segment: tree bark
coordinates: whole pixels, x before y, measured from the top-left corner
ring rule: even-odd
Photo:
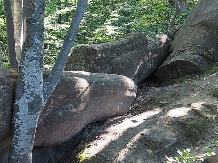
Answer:
[[[6,18],[6,25],[7,29],[6,27],[7,33],[7,41],[9,57],[10,64],[11,68],[17,69],[18,67],[17,61],[16,59],[15,46],[14,33],[14,29],[12,13],[11,6],[11,1],[9,0],[4,0],[4,10]]]
[[[3,67],[3,63],[1,50],[1,43],[0,45],[0,67]]]
[[[21,56],[20,69],[17,81],[17,86],[15,92],[14,116],[13,119],[13,135],[11,147],[10,151],[9,162],[12,163],[22,162],[23,163],[32,163],[32,152],[34,141],[38,120],[42,110],[51,94],[55,88],[58,82],[65,63],[68,55],[72,47],[80,22],[83,17],[88,0],[79,0],[77,8],[70,28],[67,36],[63,45],[61,52],[53,69],[51,74],[43,84],[43,77],[42,73],[43,67],[43,51],[44,14],[45,0],[25,0],[23,8],[23,28],[24,30],[20,40],[23,39],[24,43]],[[18,25],[19,30],[17,32],[22,29]],[[19,36],[19,33],[16,35]]]
[[[188,5],[187,0],[179,0],[178,3],[179,10],[182,12],[187,12],[188,10]]]
[[[22,42],[21,38],[23,34],[22,30],[23,14],[22,0],[14,0],[13,6],[14,6],[14,35],[15,45],[16,59],[18,63],[19,64],[20,64],[21,56],[21,49],[23,41]],[[6,1],[8,0],[4,0]]]
[[[25,18],[26,27],[26,31],[27,36],[24,45],[22,53],[22,58],[20,64],[20,69],[17,81],[17,84],[15,92],[15,102],[14,106],[13,127],[13,135],[9,159],[9,163],[28,163],[32,162],[32,152],[34,141],[35,133],[37,125],[38,120],[41,112],[43,100],[43,48],[44,34],[43,36],[44,28],[44,16],[45,0],[26,0],[24,3],[23,10]]]
[[[176,17],[178,14],[179,9],[178,4],[179,0],[176,0],[175,5],[175,12],[173,17],[168,28],[168,32],[171,30],[174,24]]]

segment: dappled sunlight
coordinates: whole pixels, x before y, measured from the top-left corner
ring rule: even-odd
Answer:
[[[121,162],[124,161],[125,157],[129,154],[129,152],[134,145],[141,137],[141,135],[146,133],[150,131],[147,129],[145,129],[143,130],[134,136],[126,145],[126,147],[121,150],[118,155],[117,161]]]
[[[110,25],[106,25],[107,34],[110,35],[118,33],[115,31],[119,28],[118,27]]]
[[[81,86],[81,88],[85,87],[85,88],[89,86],[89,84],[87,80],[82,78],[77,77],[73,77],[78,81],[75,83],[75,88],[80,88]]]
[[[135,89],[136,85],[134,84],[133,80],[132,80],[129,78],[125,76],[120,76],[123,81],[127,87],[127,88],[134,89]],[[126,95],[124,96],[136,96],[136,93],[135,92],[131,90],[131,91],[128,89],[127,89],[124,94]]]
[[[188,112],[192,110],[191,108],[187,107],[179,107],[181,108],[177,108],[170,110],[167,114],[167,116],[172,117],[179,117],[183,116],[188,115]]]
[[[152,59],[153,55],[152,57],[153,54],[150,52],[144,56],[145,57],[141,59],[138,63],[136,70],[135,69],[134,77],[140,72],[138,71],[143,71],[141,70],[143,67],[143,63],[144,65],[147,61],[149,65],[147,67],[148,69],[153,67],[153,63]],[[152,62],[149,61],[150,59],[151,61]]]
[[[88,81],[86,79],[75,77],[77,78],[77,82],[75,84],[75,88],[83,89],[83,91],[81,91],[81,93],[77,95],[79,97],[80,95],[81,102],[77,109],[77,111],[81,111],[84,110],[85,106],[89,100],[90,96],[91,88],[89,85]]]
[[[145,55],[145,57],[141,59],[138,63],[137,68],[135,70],[133,78],[134,76],[134,78],[138,76],[135,76],[138,74],[141,69],[143,64],[144,64],[145,60],[147,60],[147,55]],[[149,54],[150,54],[150,53],[149,52]]]
[[[112,11],[111,14],[111,18],[107,20],[106,21],[104,24],[107,31],[107,35],[111,35],[119,33],[116,31],[120,28],[119,27],[112,25],[114,21],[118,21],[119,14],[117,13],[120,11],[116,10],[114,11]]]
[[[90,72],[82,71],[73,71],[74,74],[82,75],[89,76],[92,74]],[[70,72],[70,71],[69,70],[69,72]]]
[[[87,148],[86,148],[83,154],[84,154],[89,158],[94,156],[101,152],[104,148],[105,148],[113,141],[114,141],[123,135],[128,129],[137,127],[138,126],[143,123],[146,119],[150,118],[155,115],[160,114],[158,113],[162,112],[162,109],[158,108],[153,110],[145,112],[136,116],[126,118],[118,124],[114,125],[111,126],[105,129],[105,133],[99,136],[98,139],[94,141],[87,145],[89,147]],[[138,134],[131,140],[130,144],[133,143],[139,139],[140,132],[138,136]],[[97,140],[101,139],[101,141]],[[120,159],[122,159],[121,157]]]
[[[183,107],[171,109],[172,110],[168,111],[167,116],[172,117],[179,117],[188,115],[188,112],[192,110],[193,109],[197,110],[201,110],[203,106],[204,103],[205,105],[205,102],[199,101],[201,102],[192,103],[190,107]]]
[[[206,103],[201,101],[199,102],[193,103],[192,102],[191,107],[197,110],[201,110],[203,106],[203,104],[204,104]]]

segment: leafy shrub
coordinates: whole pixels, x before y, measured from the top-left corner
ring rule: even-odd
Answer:
[[[190,122],[187,122],[187,132],[190,136],[195,137],[198,135],[200,135],[202,131],[203,132],[205,130],[208,124],[207,120],[204,118],[199,118]]]
[[[165,162],[170,163],[195,163],[197,161],[203,161],[208,158],[214,155],[215,155],[214,149],[210,148],[206,146],[205,145],[204,152],[203,154],[197,154],[197,155],[192,153],[190,149],[185,149],[181,151],[179,150],[177,151],[179,155],[173,158],[174,157],[168,157],[166,156],[167,161]],[[218,147],[218,144],[216,139],[214,139],[213,142],[213,146]]]

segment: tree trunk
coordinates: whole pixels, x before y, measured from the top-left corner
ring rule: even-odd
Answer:
[[[14,33],[14,29],[12,13],[11,6],[11,1],[9,0],[4,0],[4,10],[6,18],[7,34],[8,53],[9,53],[10,64],[11,68],[13,68],[17,69],[18,67],[17,61],[16,58],[15,48]]]
[[[44,83],[44,105],[45,105],[49,97],[55,88],[59,80],[60,76],[62,72],[66,61],[74,42],[75,38],[77,34],[77,31],[84,14],[88,1],[89,0],[78,0],[77,7],[73,18],[71,24],[70,28],[67,35],[65,39],[59,55],[57,58],[57,60],[52,70],[51,74],[46,80]]]
[[[13,3],[14,9],[14,32],[15,48],[16,56],[18,64],[20,64],[21,55],[21,51],[22,43],[23,43],[21,39],[22,35],[23,35],[22,30],[23,15],[22,0],[14,0],[14,5]],[[8,0],[4,0],[6,1]]]
[[[25,18],[26,31],[27,36],[24,45],[22,53],[22,58],[20,64],[20,70],[17,81],[17,86],[15,92],[16,94],[14,108],[13,127],[13,135],[11,147],[10,154],[9,162],[14,163],[28,163],[32,162],[32,151],[33,147],[36,128],[39,117],[41,112],[43,100],[43,72],[42,74],[43,66],[43,48],[44,34],[43,36],[44,28],[44,14],[45,0],[25,0],[24,5],[23,11]]]
[[[1,43],[0,45],[0,67],[4,67],[3,66],[2,54],[1,49]]]
[[[174,24],[176,17],[178,14],[179,9],[178,6],[178,1],[180,0],[176,0],[175,5],[175,12],[173,17],[168,28],[168,32],[171,30]]]
[[[88,0],[79,0],[77,8],[70,28],[67,36],[64,43],[60,54],[50,76],[48,78],[43,84],[43,77],[42,73],[43,67],[43,42],[44,34],[43,36],[44,28],[44,10],[45,0],[25,0],[23,8],[23,13],[24,17],[23,26],[24,31],[20,38],[24,40],[20,65],[20,69],[17,81],[17,86],[15,92],[14,116],[13,119],[13,135],[9,159],[9,163],[15,163],[19,162],[24,163],[28,163],[32,162],[32,152],[34,141],[38,120],[42,110],[51,94],[55,88],[58,82],[65,63],[68,55],[72,47],[80,22],[83,17]]]
[[[180,11],[183,12],[187,12],[188,10],[188,5],[187,0],[178,0],[178,6]]]

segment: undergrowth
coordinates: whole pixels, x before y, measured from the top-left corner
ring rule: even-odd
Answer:
[[[194,163],[198,161],[203,161],[216,154],[215,151],[215,149],[213,149],[207,146],[205,146],[204,149],[204,153],[194,154],[193,151],[192,151],[188,148],[189,149],[185,149],[181,151],[179,150],[177,151],[178,155],[179,156],[173,157],[168,157],[166,156],[167,161],[165,162],[168,163]],[[218,143],[216,139],[213,140],[213,144],[217,150],[218,147]]]

